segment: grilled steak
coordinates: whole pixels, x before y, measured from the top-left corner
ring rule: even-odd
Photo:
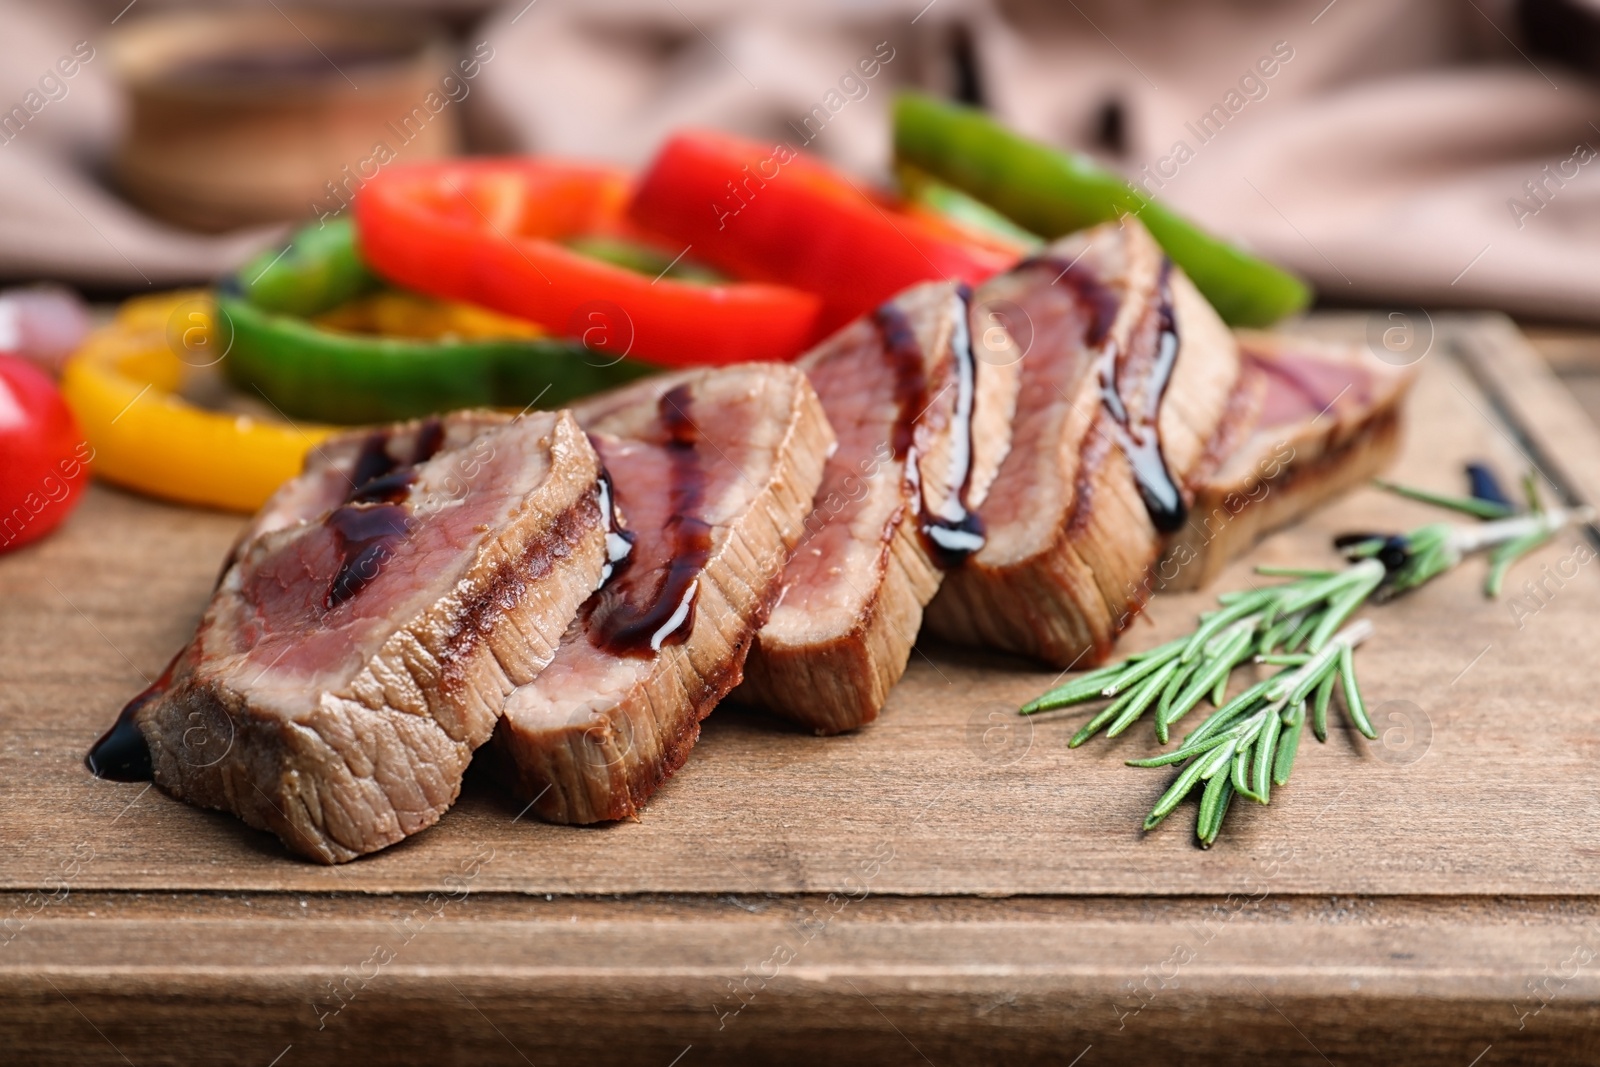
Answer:
[[[801,360],[840,441],[828,464],[801,543],[783,575],[784,593],[757,641],[736,699],[770,709],[825,734],[851,729],[873,720],[905,668],[926,605],[949,567],[983,544],[982,524],[975,517],[1009,445],[1020,355],[1005,332],[978,321],[965,288],[935,283],[915,287],[838,332]]]
[[[1240,333],[1244,370],[1232,405],[1235,414],[1214,436],[1200,471],[1188,520],[1175,536],[1153,578],[1157,591],[1203,588],[1229,562],[1270,531],[1296,521],[1318,505],[1374,476],[1392,459],[1398,445],[1401,402],[1414,376],[1414,367],[1398,367],[1379,361],[1361,346],[1336,345],[1278,335]]]
[[[519,419],[466,414],[336,438],[316,450],[306,472],[272,498],[236,548],[193,641],[153,690],[134,702],[89,757],[96,772],[128,777],[144,768],[167,791],[194,804],[231,810],[253,826],[274,831],[291,849],[324,862],[341,862],[383,847],[433,824],[454,800],[471,752],[489,738],[511,689],[532,679],[553,657],[562,632],[602,577],[610,517],[597,456],[570,413],[535,413]]]
[[[780,589],[779,580],[816,491],[833,438],[815,393],[802,372],[784,365],[752,365],[651,380],[586,405],[587,425],[609,473],[635,543],[620,574],[583,607],[548,669],[512,694],[497,735],[499,751],[508,755],[518,789],[545,819],[569,824],[629,818],[682,763],[699,736],[699,723],[739,680],[751,645]]]
[[[1240,371],[1237,345],[1216,314],[1138,222],[1130,219],[1070,236],[979,290],[981,303],[1014,305],[1031,334],[1013,428],[1012,447],[979,514],[989,534],[984,547],[949,574],[927,613],[928,632],[949,640],[1024,653],[1061,667],[1100,660],[1150,594],[1145,577],[1161,556],[1164,534],[1185,522],[1185,490],[1225,414]]]

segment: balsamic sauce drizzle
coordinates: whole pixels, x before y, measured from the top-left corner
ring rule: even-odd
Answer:
[[[1119,429],[1119,443],[1131,467],[1144,504],[1154,526],[1163,533],[1180,529],[1187,517],[1187,505],[1167,463],[1159,433],[1160,412],[1180,347],[1170,286],[1171,261],[1163,256],[1158,283],[1158,300],[1153,312],[1158,318],[1156,346],[1149,375],[1146,411],[1130,412],[1121,391],[1120,372],[1126,360],[1109,334],[1122,300],[1118,294],[1086,268],[1045,256],[1028,260],[1017,268],[1037,266],[1061,270],[1054,282],[1066,282],[1078,300],[1091,311],[1086,344],[1101,349],[1097,367],[1102,404]]]
[[[923,354],[909,318],[901,308],[891,302],[882,305],[873,312],[873,320],[894,373],[894,400],[897,411],[890,442],[893,457],[898,461],[909,462],[913,453],[916,424],[925,406],[927,385],[923,363]]]
[[[606,555],[599,583],[602,588],[625,569],[631,557],[636,535],[621,526],[621,516],[615,500],[614,486],[608,471],[602,465],[597,483],[597,504],[607,524],[605,543]]]
[[[941,507],[933,508],[921,478],[914,438],[916,425],[928,405],[923,355],[907,315],[893,303],[885,303],[874,312],[874,321],[895,371],[896,418],[891,441],[894,456],[905,463],[905,477],[918,501],[918,525],[931,559],[947,570],[982,548],[985,541],[982,518],[967,505],[974,465],[974,416],[978,368],[971,342],[970,315],[971,290],[963,283],[952,296],[956,308],[951,343],[956,371],[956,396],[947,494]]]
[[[1159,532],[1173,532],[1182,526],[1187,516],[1187,506],[1167,464],[1159,432],[1160,411],[1180,347],[1170,288],[1171,261],[1164,258],[1158,284],[1156,348],[1148,382],[1149,399],[1145,410],[1133,415],[1128,409],[1120,392],[1119,372],[1123,361],[1109,350],[1101,357],[1100,378],[1102,401],[1121,429],[1122,449],[1130,465],[1148,514]]]
[[[396,545],[411,529],[411,515],[404,506],[394,503],[346,504],[330,513],[324,524],[335,534],[341,553],[341,563],[325,597],[324,605],[330,611],[357,594],[375,579]]]
[[[95,777],[120,782],[152,781],[153,777],[153,760],[148,744],[136,721],[137,712],[165,694],[171,685],[176,668],[187,648],[174,656],[158,679],[125,705],[112,726],[91,747],[85,758],[85,766]]]
[[[672,548],[670,561],[651,602],[640,608],[624,600],[616,603],[592,631],[595,644],[614,655],[650,656],[667,644],[685,641],[693,627],[700,576],[709,560],[713,527],[698,516],[705,507],[706,474],[696,447],[700,436],[688,414],[691,394],[687,383],[665,392],[659,402],[659,413],[668,433],[666,447],[671,461],[670,486],[671,515],[665,529]]]
[[[390,452],[391,434],[386,430],[374,430],[363,442],[351,476],[352,487],[343,504],[330,513],[324,523],[335,535],[342,560],[324,599],[324,607],[331,611],[360,592],[376,577],[398,543],[411,531],[411,514],[402,506],[417,478],[417,467],[437,454],[444,442],[444,430],[440,418],[428,418],[418,427],[409,460],[397,461]]]

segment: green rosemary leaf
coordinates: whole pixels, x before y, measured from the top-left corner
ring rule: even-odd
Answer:
[[[1380,488],[1400,496],[1467,514],[1483,519],[1503,518],[1515,513],[1511,507],[1491,501],[1436,493],[1381,480],[1375,480],[1374,484]]]
[[[1290,616],[1281,617],[1262,630],[1260,638],[1256,646],[1257,656],[1266,655],[1283,643],[1285,637],[1297,627],[1304,619],[1304,613]]]
[[[1354,672],[1353,650],[1349,644],[1345,644],[1340,650],[1339,670],[1343,683],[1343,694],[1349,715],[1361,733],[1369,739],[1375,740],[1378,736],[1367,714]]]
[[[1255,657],[1255,662],[1266,665],[1299,666],[1307,662],[1312,658],[1309,654],[1299,653],[1275,653],[1271,654],[1260,654]]]
[[[1522,485],[1529,512],[1535,514],[1542,514],[1545,510],[1538,487],[1537,473],[1531,467],[1524,475],[1522,479]]]
[[[1225,703],[1227,690],[1231,679],[1232,667],[1230,670],[1219,677],[1211,693],[1211,700],[1214,707],[1220,708]]]
[[[1351,583],[1351,567],[1326,579],[1297,582],[1280,588],[1282,594],[1277,603],[1278,612],[1284,615],[1293,614],[1334,597]],[[1355,565],[1356,567],[1367,566],[1369,560]]]
[[[1202,797],[1196,829],[1197,836],[1204,847],[1208,847],[1214,842],[1231,801],[1235,786],[1228,775],[1218,774],[1209,781]]]
[[[1276,696],[1291,705],[1302,702],[1321,680],[1327,671],[1336,669],[1339,650],[1339,644],[1330,644],[1294,673],[1286,671],[1281,677],[1283,684],[1269,691],[1269,696]]]
[[[1313,717],[1313,732],[1318,742],[1326,743],[1327,729],[1327,711],[1338,676],[1337,671],[1329,671],[1319,685],[1315,695]]]
[[[1350,569],[1352,573],[1365,570],[1350,587],[1333,600],[1312,633],[1306,647],[1308,652],[1315,653],[1321,650],[1336,631],[1356,609],[1364,603],[1385,577],[1386,571],[1382,564],[1375,560],[1368,560],[1357,564]]]
[[[1177,671],[1179,665],[1174,658],[1169,660],[1135,689],[1129,691],[1127,705],[1106,732],[1109,739],[1118,736],[1136,721],[1155,701],[1171,675]]]
[[[1270,714],[1255,745],[1253,773],[1253,799],[1264,805],[1269,802],[1274,758],[1277,752],[1278,738],[1283,726],[1282,717],[1276,714]]]
[[[1200,778],[1204,780],[1208,780],[1220,774],[1226,778],[1226,770],[1230,765],[1238,744],[1238,738],[1234,738],[1201,761],[1202,767]]]
[[[1412,550],[1410,558],[1391,577],[1389,585],[1380,592],[1377,599],[1388,600],[1423,584],[1457,564],[1462,556],[1451,544],[1458,529],[1446,523],[1437,523],[1419,528],[1408,535]]]
[[[1021,714],[1027,714],[1058,709],[1093,700],[1102,696],[1104,688],[1128,668],[1126,663],[1120,663],[1089,672],[1051,690],[1018,709]]]
[[[1505,574],[1511,565],[1519,559],[1550,540],[1552,533],[1546,529],[1540,529],[1521,537],[1501,544],[1493,551],[1485,583],[1485,597],[1494,598],[1499,597]]]
[[[1289,634],[1283,646],[1288,652],[1297,652],[1311,634],[1316,630],[1324,614],[1316,612],[1308,612],[1303,622]]]
[[[1186,797],[1207,767],[1209,759],[1197,759],[1184,768],[1151,810],[1144,821],[1143,828],[1147,831],[1154,829]],[[1232,752],[1224,747],[1230,758]]]
[[[1294,715],[1285,725],[1279,738],[1273,772],[1274,784],[1281,786],[1286,784],[1290,776],[1297,752],[1305,718],[1304,705],[1294,705]]]
[[[1214,712],[1195,730],[1185,737],[1181,747],[1197,744],[1233,726],[1254,707],[1272,684],[1278,679],[1274,677],[1259,682],[1242,692],[1222,708]]]
[[[1375,536],[1363,541],[1345,545],[1341,550],[1347,559],[1356,560],[1373,557],[1381,551],[1389,538],[1382,536]]]
[[[1150,769],[1182,763],[1192,758],[1214,751],[1217,747],[1236,740],[1235,736],[1226,733],[1206,739],[1194,745],[1188,745],[1179,749],[1142,759],[1124,761],[1127,766]]]
[[[1169,737],[1170,718],[1174,700],[1202,665],[1198,660],[1185,664],[1181,664],[1179,669],[1169,680],[1157,705],[1155,721],[1155,733],[1160,744],[1167,744]]]
[[[1319,579],[1324,579],[1332,576],[1339,572],[1324,569],[1287,567],[1264,565],[1258,565],[1255,569],[1257,574],[1269,577],[1281,577]]]
[[[1270,588],[1252,592],[1251,596],[1244,597],[1218,611],[1206,613],[1201,624],[1190,638],[1182,654],[1182,662],[1188,662],[1200,654],[1212,637],[1226,627],[1241,620],[1264,607],[1275,598],[1278,590]]]
[[[1117,719],[1136,695],[1134,692],[1128,692],[1118,697],[1098,712],[1069,740],[1069,748],[1078,747],[1096,734],[1109,723]]]
[[[1131,663],[1127,671],[1105,687],[1104,695],[1113,696],[1138,683],[1149,675],[1158,671],[1166,664],[1176,659],[1186,642],[1178,641],[1169,643],[1149,653],[1142,659],[1135,663]]]
[[[1254,760],[1254,745],[1243,745],[1236,751],[1231,766],[1232,783],[1235,790],[1248,798],[1260,802],[1259,798],[1250,787],[1251,770]]]
[[[1158,713],[1158,722],[1165,727],[1183,717],[1220,682],[1225,685],[1234,667],[1250,656],[1251,630],[1240,629],[1232,632],[1217,648],[1215,653],[1204,662],[1184,691],[1171,702],[1164,718]]]

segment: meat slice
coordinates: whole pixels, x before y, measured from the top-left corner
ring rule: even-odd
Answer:
[[[905,668],[927,604],[949,567],[983,544],[983,526],[975,516],[1009,447],[1020,354],[1006,330],[976,311],[965,287],[937,282],[912,288],[836,334],[799,361],[816,389],[840,442],[826,469],[802,542],[783,574],[784,594],[759,636],[736,699],[766,708],[824,734],[850,730],[874,719]]]
[[[1188,485],[1225,416],[1241,370],[1236,342],[1213,310],[1137,221],[1130,218],[1073,235],[981,288],[977,298],[988,307],[1009,307],[1031,339],[1023,363],[1011,449],[979,514],[989,534],[985,546],[948,575],[927,613],[928,632],[947,640],[1017,652],[1063,667],[1100,661],[1149,596],[1147,575],[1161,556],[1165,534],[1185,522]]]
[[[231,810],[251,825],[273,831],[293,850],[323,862],[342,862],[393,843],[434,823],[453,802],[472,752],[491,736],[507,695],[550,663],[563,631],[602,578],[610,520],[598,457],[575,419],[564,411],[516,418],[468,413],[335,438],[315,452],[306,472],[276,493],[238,543],[194,639],[152,691],[133,702],[88,759],[97,772],[130,777],[143,768],[169,793],[199,805]]]
[[[1328,500],[1370,479],[1391,461],[1398,447],[1401,403],[1415,376],[1415,366],[1400,367],[1378,360],[1367,348],[1271,334],[1240,332],[1244,371],[1232,405],[1235,413],[1212,440],[1197,477],[1189,519],[1172,540],[1154,576],[1157,591],[1198,589],[1211,582],[1226,564],[1272,530],[1290,524]]]
[[[567,824],[629,818],[683,764],[699,735],[699,723],[739,680],[756,631],[765,622],[835,439],[804,373],[784,365],[751,365],[653,380],[627,390],[630,402],[594,401],[588,426],[613,482],[633,543],[631,555],[614,579],[582,608],[549,668],[511,695],[495,748],[508,758],[517,788],[543,818]]]

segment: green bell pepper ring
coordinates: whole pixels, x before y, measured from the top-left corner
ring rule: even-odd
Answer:
[[[289,247],[276,255],[265,253],[239,271],[235,279],[251,303],[265,311],[309,317],[378,287],[379,282],[362,261],[355,247],[353,223],[348,219],[340,219],[321,227],[308,226],[296,233]]]
[[[897,159],[921,169],[994,208],[1022,228],[1050,239],[1129,214],[1137,216],[1230,326],[1265,326],[1306,307],[1312,293],[1300,278],[1207,233],[1085,157],[1059,151],[1017,135],[980,112],[915,94],[902,94],[894,104],[894,146]]]
[[[897,161],[894,170],[900,191],[905,200],[933,211],[957,224],[1015,244],[1020,248],[1031,252],[1041,250],[1045,243],[1039,236],[1018,226],[1007,217],[988,205],[904,161]]]
[[[216,295],[222,330],[231,328],[231,346],[220,364],[231,384],[249,394],[261,394],[285,416],[336,423],[391,421],[467,407],[558,407],[573,400],[657,372],[657,367],[554,338],[450,339],[431,340],[331,330],[308,319],[378,289],[382,283],[361,263],[347,219],[321,228],[309,227],[297,234],[288,251],[275,260],[269,252],[220,285]]]

